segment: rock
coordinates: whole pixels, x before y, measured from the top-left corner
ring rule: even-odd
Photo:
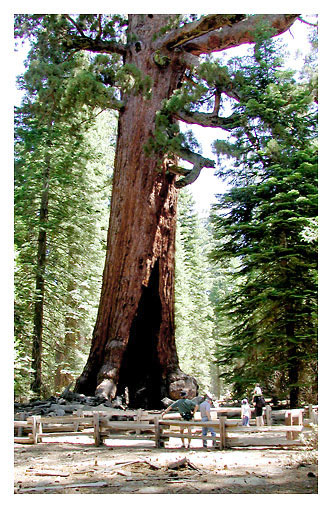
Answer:
[[[55,416],[63,416],[65,415],[65,411],[61,408],[59,408],[55,410]]]
[[[52,403],[57,403],[58,401],[58,397],[54,396],[50,396],[47,400]]]
[[[34,399],[30,401],[29,405],[34,406],[42,405],[46,402],[36,399]]]

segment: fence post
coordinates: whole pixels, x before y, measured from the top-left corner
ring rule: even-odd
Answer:
[[[32,416],[32,435],[34,443],[35,444],[37,444],[38,437],[37,432],[37,418],[36,416]]]
[[[23,411],[22,413],[18,413],[18,415],[17,416],[19,421],[22,421],[26,419],[26,415]],[[23,435],[23,427],[18,427],[17,431],[17,435],[18,437],[22,437]]]
[[[313,413],[313,408],[312,404],[309,404],[308,409],[309,416],[309,420],[313,423],[314,422]]]
[[[293,410],[292,413],[292,425],[303,425],[303,410],[301,409],[297,409],[299,410]],[[292,439],[298,439],[300,432],[292,432]]]
[[[78,421],[74,422],[74,431],[77,432],[79,428],[80,422],[80,420],[76,420]],[[76,413],[77,418],[78,417],[81,417],[82,413],[82,410],[80,409],[78,409]]]
[[[286,426],[290,426],[293,424],[292,421],[292,415],[291,411],[286,411],[285,414],[285,424]],[[292,440],[292,432],[288,431],[286,433],[286,439],[288,440]]]
[[[271,426],[272,424],[272,416],[271,418],[272,409],[270,405],[268,404],[267,403],[265,410],[266,422],[267,426]]]
[[[138,424],[139,423],[142,421],[142,415],[143,411],[140,407],[140,410],[139,408],[137,412],[137,416],[136,420]],[[141,433],[140,428],[136,430],[136,435],[142,434]]]
[[[159,417],[155,417],[154,419],[155,435],[155,442],[156,448],[160,448],[160,443],[161,431],[159,421]]]
[[[219,420],[219,424],[220,442],[220,450],[225,449],[226,445],[226,417],[220,417]]]
[[[100,429],[99,414],[98,412],[94,412],[93,415],[94,434],[95,447],[96,446],[100,446],[101,442],[100,435]]]

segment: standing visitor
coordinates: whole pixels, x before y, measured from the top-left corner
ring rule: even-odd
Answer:
[[[264,426],[263,411],[264,406],[265,408],[265,401],[261,391],[260,390],[260,395],[254,395],[253,399],[253,403],[255,407],[256,419],[256,426]]]
[[[212,399],[207,395],[205,395],[204,400],[199,406],[200,410],[201,418],[202,421],[207,421],[211,420],[210,408],[211,408],[212,403]],[[203,439],[203,447],[207,449],[207,440],[203,438],[206,437],[209,430],[210,432],[212,437],[216,437],[216,434],[212,427],[208,428],[209,427],[203,427],[202,431]],[[214,447],[215,445],[215,439],[214,441]]]
[[[250,406],[247,399],[243,399],[241,403],[241,411],[242,425],[244,426],[248,426],[249,428],[250,424],[249,423],[251,415],[251,411]]]
[[[186,398],[188,394],[182,390],[180,394],[181,398],[171,404],[161,415],[162,419],[166,413],[167,413],[172,409],[178,409],[179,412],[184,420],[189,421],[193,419],[195,413],[198,409],[198,405],[192,400]],[[191,440],[189,436],[191,436],[191,430],[189,426],[187,435],[188,437],[188,448],[190,448],[190,444]],[[185,441],[183,437],[181,437],[182,443],[182,447],[185,448]],[[180,427],[180,434],[184,434],[184,429]]]

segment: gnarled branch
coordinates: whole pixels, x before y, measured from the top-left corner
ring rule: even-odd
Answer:
[[[236,22],[230,26],[226,26],[222,29],[212,31],[188,41],[184,41],[180,48],[195,55],[199,55],[203,53],[209,54],[215,51],[219,51],[238,46],[245,43],[254,43],[254,33],[257,26],[260,22],[265,22],[275,30],[274,36],[279,35],[287,31],[300,14],[270,14],[262,15],[261,14],[251,16],[243,20]]]
[[[68,49],[85,50],[97,53],[102,53],[111,54],[115,53],[124,56],[126,53],[126,47],[123,45],[115,42],[109,41],[103,41],[99,39],[92,39],[86,36],[82,37],[76,36],[72,36],[71,39],[67,40],[66,45]]]
[[[160,49],[165,48],[169,50],[173,49],[189,41],[202,35],[217,29],[237,22],[245,18],[245,14],[233,14],[229,15],[223,14],[211,14],[206,16],[205,16],[194,22],[187,24],[180,28],[174,30],[156,42],[156,49]]]
[[[212,160],[205,158],[199,154],[193,152],[188,149],[183,148],[177,151],[177,155],[182,159],[187,161],[193,164],[193,169],[184,170],[183,168],[177,168],[177,172],[171,166],[169,169],[171,172],[179,174],[181,169],[182,174],[186,173],[184,177],[179,179],[174,185],[178,188],[182,188],[194,182],[199,176],[201,171],[204,167],[213,168],[215,167],[215,163]]]
[[[206,127],[221,128],[225,130],[229,131],[236,127],[240,126],[241,115],[235,113],[227,117],[220,117],[212,113],[207,113],[191,112],[182,110],[175,113],[174,116],[176,119],[184,122],[188,124],[195,124],[200,125]]]

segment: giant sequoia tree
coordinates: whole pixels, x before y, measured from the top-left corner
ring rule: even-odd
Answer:
[[[76,74],[72,84],[72,95],[66,99],[73,105],[76,100],[85,101],[89,107],[102,98],[105,106],[119,110],[118,131],[106,259],[98,315],[93,335],[90,354],[83,372],[76,383],[76,390],[88,394],[95,394],[111,399],[128,388],[131,406],[158,407],[161,396],[177,397],[180,389],[186,387],[192,397],[197,391],[197,382],[179,369],[174,330],[174,255],[178,188],[193,182],[203,167],[213,167],[213,162],[202,157],[180,133],[177,121],[227,128],[236,118],[222,118],[221,94],[232,95],[232,85],[225,68],[216,69],[215,80],[206,80],[204,86],[199,76],[199,57],[254,41],[256,26],[264,22],[272,27],[275,35],[287,31],[298,15],[207,15],[200,18],[158,14],[118,16],[114,15],[65,15],[17,15],[16,32],[19,37],[30,36],[36,54],[41,47],[49,47],[55,61],[64,61],[80,50],[90,53],[90,68]],[[179,166],[180,158],[193,164],[190,171]],[[211,108],[199,111],[202,101]]]

